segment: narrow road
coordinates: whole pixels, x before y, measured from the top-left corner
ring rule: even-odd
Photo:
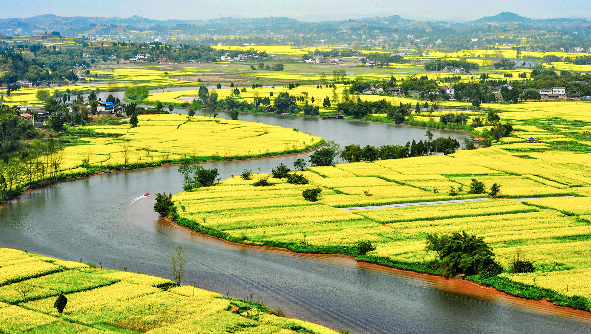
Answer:
[[[490,200],[490,198],[474,198],[470,199],[448,200],[440,201],[422,202],[402,203],[385,205],[373,206],[357,207],[353,207],[341,208],[348,211],[364,210],[383,209],[402,207],[422,206],[435,205],[439,205],[461,203],[483,201]],[[528,200],[539,198],[571,198],[576,196],[559,196],[557,197],[547,197],[525,198],[516,198],[511,200],[522,202]]]

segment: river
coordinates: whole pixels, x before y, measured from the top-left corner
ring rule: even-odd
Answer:
[[[334,329],[347,329],[354,333],[566,333],[591,332],[591,318],[588,314],[515,298],[464,282],[399,271],[361,263],[343,256],[293,254],[287,251],[237,245],[198,234],[164,222],[153,210],[154,198],[133,200],[144,193],[168,192],[175,193],[182,191],[182,177],[174,166],[107,174],[62,183],[24,194],[0,208],[0,246],[14,248],[68,260],[91,262],[106,268],[131,271],[172,278],[167,258],[177,244],[186,246],[188,260],[183,284],[192,284],[230,296],[262,301],[272,309],[281,308],[288,316],[319,323]],[[413,139],[424,139],[424,129],[350,121],[263,115],[240,114],[241,119],[282,125],[298,129],[345,145],[352,142],[366,145],[401,144]],[[240,174],[245,168],[266,173],[283,161],[289,166],[303,154],[286,157],[209,164],[220,169],[221,179]],[[452,136],[460,140],[464,134],[431,130],[437,136]]]

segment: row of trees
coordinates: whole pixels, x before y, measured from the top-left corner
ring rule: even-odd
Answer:
[[[347,145],[340,153],[340,157],[345,161],[349,163],[353,162],[382,160],[391,159],[397,159],[430,155],[434,153],[438,153],[451,154],[460,148],[460,143],[456,139],[440,137],[433,140],[415,142],[415,140],[404,145],[385,145],[377,147],[369,145],[362,147],[357,144]]]

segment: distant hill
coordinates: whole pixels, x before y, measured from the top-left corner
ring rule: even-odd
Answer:
[[[516,22],[524,23],[528,23],[532,21],[532,19],[524,17],[514,13],[508,12],[503,12],[494,16],[487,16],[472,22],[473,23],[518,23]]]
[[[561,43],[561,36],[569,35],[578,40],[572,46],[581,45],[588,49],[586,43],[591,41],[591,22],[583,19],[532,19],[508,12],[504,12],[494,16],[490,16],[466,23],[454,23],[438,21],[423,21],[406,19],[396,15],[381,17],[368,17],[335,21],[307,22],[285,17],[245,18],[233,18],[229,17],[206,20],[156,20],[135,16],[126,18],[84,17],[63,17],[49,14],[25,18],[0,19],[0,33],[9,36],[28,36],[55,31],[60,32],[61,36],[138,42],[157,41],[168,43],[193,43],[218,44],[220,36],[231,36],[236,39],[234,43],[308,45],[329,44],[333,45],[382,41],[395,40],[416,43],[425,41],[427,47],[438,41],[447,41],[447,46],[454,48],[474,47],[468,42],[476,37],[481,41],[486,38],[497,36],[502,29],[503,35],[520,36],[551,36]]]

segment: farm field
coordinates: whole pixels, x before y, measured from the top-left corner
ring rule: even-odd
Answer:
[[[292,129],[258,123],[252,123],[200,116],[189,116],[176,114],[166,115],[140,115],[138,126],[132,129],[129,124],[115,125],[101,125],[82,127],[81,131],[90,130],[107,136],[71,138],[72,144],[63,148],[49,157],[40,158],[45,163],[53,164],[52,172],[58,175],[78,175],[111,168],[123,169],[158,165],[188,159],[201,160],[229,160],[253,158],[305,151],[313,148],[323,143],[323,139]],[[27,181],[34,180],[42,176],[34,174],[21,172],[12,183],[15,187]]]
[[[0,248],[0,333],[93,333],[116,332],[169,333],[222,333],[226,332],[275,333],[294,333],[304,331],[311,333],[336,333],[328,328],[296,319],[288,319],[275,316],[272,311],[260,305],[229,298],[223,298],[221,294],[189,286],[179,286],[167,279],[135,273],[101,269],[77,262],[64,261],[12,249]],[[67,305],[60,315],[53,305],[61,292],[67,297]]]
[[[433,254],[424,250],[426,233],[449,233],[463,230],[482,237],[492,248],[505,270],[502,276],[515,281],[553,290],[564,295],[591,298],[591,238],[591,203],[588,199],[591,194],[591,150],[589,146],[591,129],[588,103],[524,103],[517,105],[502,105],[501,119],[511,121],[515,129],[511,137],[503,138],[491,147],[460,151],[448,156],[443,155],[343,164],[325,167],[310,167],[301,173],[310,181],[308,185],[294,185],[266,174],[255,174],[252,180],[243,180],[238,175],[212,187],[182,193],[172,197],[182,217],[207,233],[220,233],[227,238],[251,244],[275,244],[292,249],[351,249],[357,242],[369,240],[377,247],[367,255],[387,258],[397,263],[425,263],[435,258]],[[501,186],[501,198],[476,202],[347,211],[341,208],[403,203],[426,202],[468,198],[487,198],[488,194],[468,194],[472,178],[483,182],[488,190],[494,182]],[[535,264],[535,273],[513,274],[507,269],[516,255]],[[305,201],[301,194],[303,190],[318,187],[322,189],[320,200],[316,202]],[[256,187],[251,184],[264,177],[273,185],[266,187]],[[524,143],[531,136],[542,142]],[[459,194],[450,195],[450,187],[454,187]]]

